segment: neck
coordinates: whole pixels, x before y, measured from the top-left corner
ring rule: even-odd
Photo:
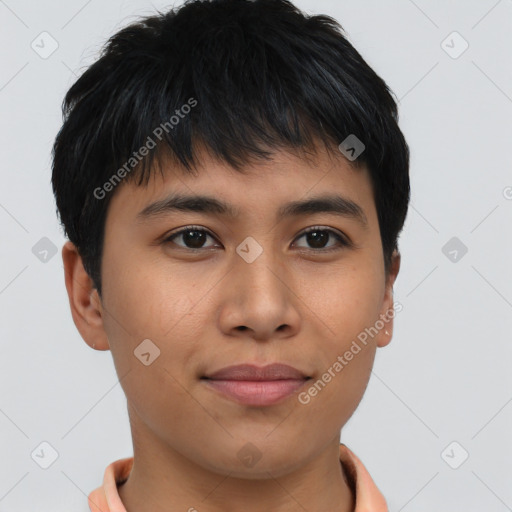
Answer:
[[[218,473],[195,463],[153,433],[129,407],[134,451],[134,464],[128,480],[119,487],[119,494],[127,512],[162,512],[177,511],[200,512],[259,512],[263,510],[272,510],[276,512],[295,512],[299,510],[314,510],[320,512],[354,512],[354,499],[339,459],[339,435],[335,438],[312,460],[278,477],[274,477],[268,472],[261,478],[244,478]]]

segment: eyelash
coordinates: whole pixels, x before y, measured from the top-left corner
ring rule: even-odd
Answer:
[[[298,235],[295,240],[301,238],[311,232],[317,231],[326,232],[333,236],[337,241],[339,246],[332,246],[334,247],[316,249],[312,248],[300,248],[316,252],[320,252],[327,253],[339,250],[348,247],[352,247],[353,244],[347,239],[334,230],[327,228],[323,228],[320,226],[313,226],[308,228]],[[191,225],[183,228],[176,232],[172,233],[162,241],[165,243],[171,242],[176,238],[185,233],[191,231],[205,233],[209,236],[215,239],[215,236],[205,229],[198,226]],[[177,246],[181,249],[195,252],[206,250],[210,248],[192,248]]]

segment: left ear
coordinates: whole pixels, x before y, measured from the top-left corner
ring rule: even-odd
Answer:
[[[394,317],[395,315],[393,297],[393,285],[400,269],[401,255],[396,249],[392,255],[391,263],[389,272],[386,278],[385,292],[379,319],[380,318],[384,322],[384,326],[379,331],[377,337],[377,347],[383,347],[389,344],[392,338]]]

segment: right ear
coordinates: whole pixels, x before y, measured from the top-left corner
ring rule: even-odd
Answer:
[[[103,318],[104,314],[100,298],[92,280],[84,269],[82,259],[75,245],[71,242],[67,240],[62,249],[62,258],[64,266],[65,276],[65,283],[69,300],[72,316],[75,324],[83,339],[88,345],[97,350],[107,350],[110,348],[107,336],[104,329]]]

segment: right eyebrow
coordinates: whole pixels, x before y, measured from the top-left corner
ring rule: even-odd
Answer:
[[[173,194],[163,199],[156,201],[150,204],[137,214],[136,219],[143,220],[162,216],[173,211],[184,211],[215,214],[228,216],[233,218],[238,216],[240,212],[230,204],[216,198],[202,195],[191,196],[180,194]]]

